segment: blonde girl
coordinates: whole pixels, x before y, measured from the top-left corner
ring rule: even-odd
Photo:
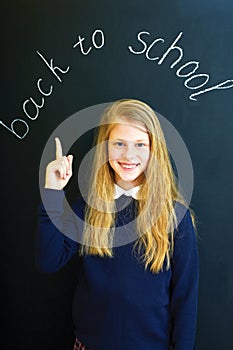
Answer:
[[[134,349],[153,350],[194,350],[197,307],[198,279],[198,256],[193,222],[194,218],[179,191],[163,132],[156,114],[146,103],[131,99],[115,101],[103,113],[95,142],[95,152],[87,197],[78,199],[73,208],[75,215],[67,217],[64,213],[63,202],[64,194],[63,190],[72,176],[72,155],[63,156],[60,140],[56,138],[56,160],[48,164],[46,171],[45,187],[43,197],[49,204],[45,208],[41,205],[36,249],[37,265],[44,271],[56,271],[66,264],[72,256],[77,255],[78,284],[74,299],[73,311],[76,339],[73,349],[110,350],[130,350]],[[64,234],[52,223],[58,219],[67,230],[76,228],[82,236],[81,243],[77,243]],[[83,221],[83,225],[77,224],[76,216]]]

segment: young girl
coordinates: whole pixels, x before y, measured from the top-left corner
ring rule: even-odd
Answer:
[[[77,255],[78,283],[74,298],[73,311],[76,338],[74,349],[109,350],[194,350],[197,307],[198,281],[198,256],[192,215],[179,191],[170,161],[165,139],[155,112],[146,104],[137,100],[119,100],[111,105],[103,114],[100,124],[96,142],[96,148],[91,175],[86,174],[91,180],[86,198],[79,198],[73,207],[74,215],[67,215],[63,208],[64,188],[72,175],[72,156],[63,157],[60,140],[56,137],[56,160],[48,164],[46,171],[45,187],[43,197],[46,209],[41,204],[36,249],[36,262],[40,269],[47,272],[56,271],[66,264],[72,256]],[[77,230],[79,237],[78,243],[66,235],[66,230]]]

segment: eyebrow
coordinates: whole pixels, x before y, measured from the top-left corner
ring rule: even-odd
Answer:
[[[120,141],[129,141],[126,139],[121,139],[119,138],[113,139],[113,138],[109,140],[114,140],[117,141],[115,140]],[[148,142],[148,140],[144,139],[140,140],[136,140],[131,142]]]

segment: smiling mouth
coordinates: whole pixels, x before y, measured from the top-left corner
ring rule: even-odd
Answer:
[[[139,163],[136,164],[136,163],[131,164],[127,163],[122,163],[118,162],[118,163],[123,169],[132,170],[136,168],[141,164]]]

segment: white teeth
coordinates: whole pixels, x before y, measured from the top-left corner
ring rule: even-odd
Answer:
[[[136,167],[138,165],[136,164],[129,165],[123,164],[121,164],[122,167],[128,169],[132,169]]]

